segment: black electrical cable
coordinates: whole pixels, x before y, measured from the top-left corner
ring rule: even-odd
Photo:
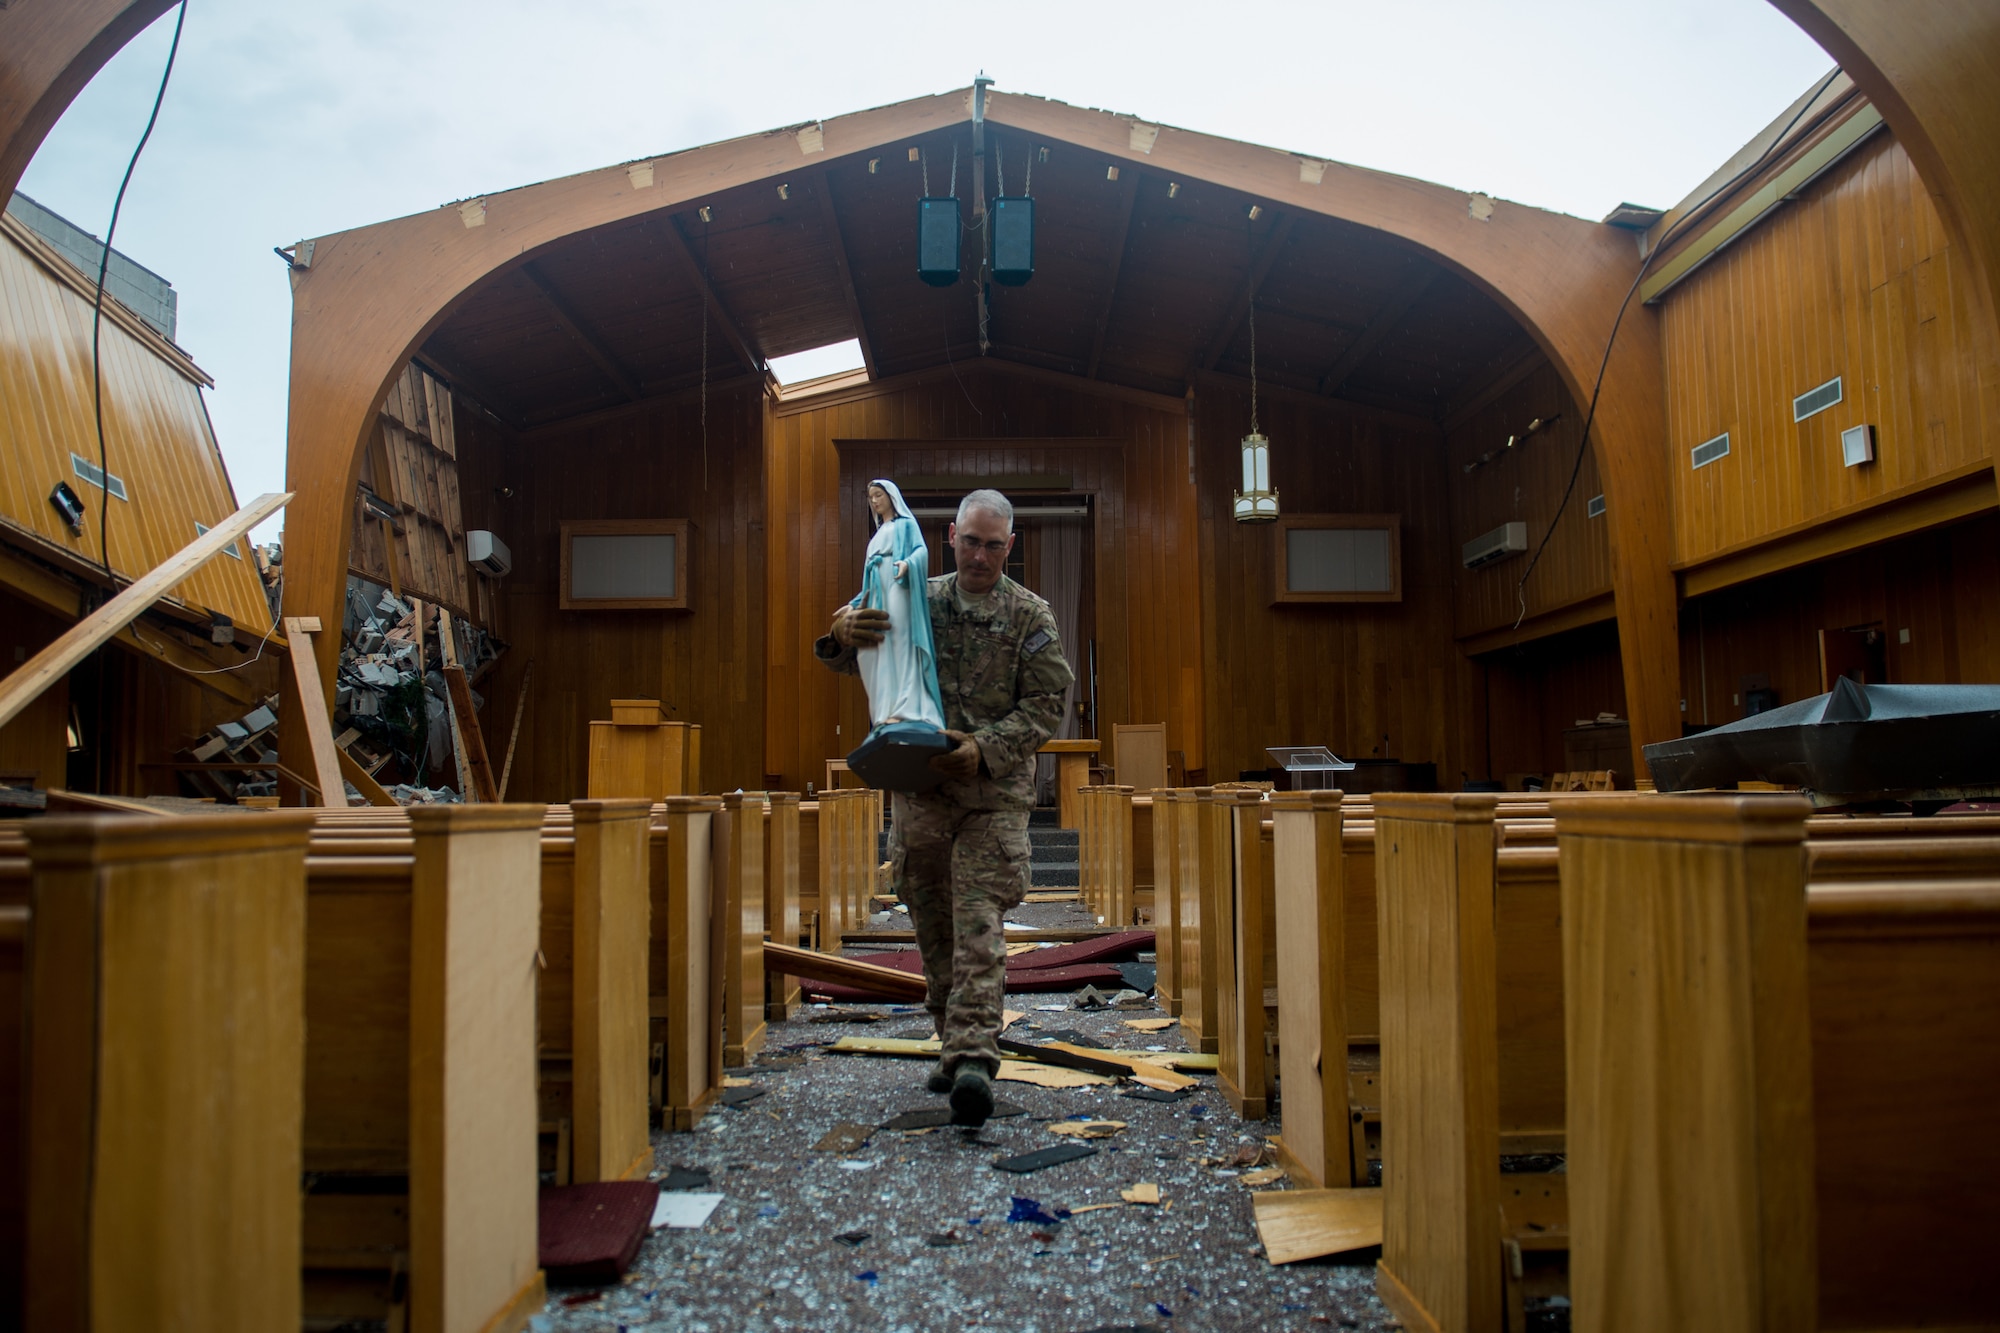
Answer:
[[[1590,433],[1608,364],[1617,336],[1630,303],[1650,269],[1652,262],[1685,225],[1700,215],[1712,203],[1759,169],[1786,141],[1787,136],[1842,71],[1836,66],[1804,100],[1799,109],[1757,157],[1719,186],[1663,232],[1658,242],[1648,251],[1618,309],[1593,386],[1572,470],[1558,506],[1517,585],[1519,612],[1514,626],[1517,630],[1526,617],[1525,586],[1541,558],[1572,495],[1588,450]]]
[[[163,74],[144,130],[132,153],[117,193],[104,240],[93,307],[92,342],[93,402],[96,432],[99,449],[100,489],[100,559],[107,581],[113,578],[108,558],[108,503],[111,478],[108,468],[108,452],[103,419],[100,350],[101,329],[106,277],[116,229],[125,196],[139,159],[155,127],[174,66],[186,16],[187,0],[180,0],[175,28]]]
[[[108,557],[108,503],[112,478],[108,468],[108,451],[103,420],[101,370],[101,324],[108,266],[122,203],[138,161],[154,129],[172,73],[185,20],[187,0],[181,0],[166,65],[146,125],[129,161],[118,191],[103,243],[93,307],[91,351],[93,390],[93,408],[99,455],[100,513],[100,560],[107,585],[116,583]],[[92,748],[94,786],[101,792],[104,786],[105,732],[105,659],[102,648],[97,653],[95,691],[96,702],[95,743]]]

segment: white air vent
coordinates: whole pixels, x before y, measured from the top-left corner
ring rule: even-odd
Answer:
[[[1586,507],[1587,517],[1592,518],[1602,517],[1606,511],[1606,500],[1603,493],[1590,498],[1587,502]]]
[[[1692,468],[1699,469],[1730,454],[1730,437],[1725,433],[1692,448],[1691,452]]]
[[[1872,425],[1863,424],[1851,427],[1841,433],[1841,441],[1844,466],[1854,467],[1875,461],[1874,431]]]
[[[1463,562],[1466,569],[1476,568],[1511,555],[1521,553],[1527,549],[1526,522],[1515,521],[1505,524],[1465,544],[1463,548]]]
[[[495,577],[505,577],[511,570],[511,554],[507,546],[491,532],[486,530],[468,530],[465,535],[467,560],[471,566]]]
[[[1843,379],[1839,376],[1794,398],[1794,421],[1799,422],[1840,403],[1843,399]]]
[[[97,466],[72,451],[70,455],[74,472],[81,479],[94,486],[106,488],[105,473]],[[125,482],[115,474],[109,477],[109,492],[111,496],[123,500],[129,500]]]

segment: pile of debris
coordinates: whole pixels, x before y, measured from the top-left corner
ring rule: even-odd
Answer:
[[[462,667],[469,684],[491,668],[504,646],[487,633],[431,605],[404,599],[364,579],[349,577],[332,719],[335,746],[400,805],[459,803],[465,780],[459,772],[446,667]],[[242,718],[217,726],[178,753],[189,795],[228,802],[275,799],[278,790],[277,696],[271,695]],[[281,553],[276,547],[257,549],[271,596],[282,596]],[[352,780],[345,784],[348,804],[367,802]],[[484,702],[476,690],[467,690],[475,710]],[[448,625],[450,645],[440,639]]]
[[[451,664],[464,669],[468,685],[480,679],[498,658],[504,646],[484,631],[431,605],[400,598],[392,590],[350,575],[333,717],[337,743],[374,778],[393,763],[404,780],[386,788],[401,805],[459,802],[466,778],[457,771],[450,696],[443,669]],[[469,692],[475,711],[484,704],[475,688]]]

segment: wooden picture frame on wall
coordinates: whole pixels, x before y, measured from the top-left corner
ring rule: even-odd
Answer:
[[[1274,524],[1274,604],[1300,605],[1401,602],[1403,595],[1400,514],[1310,514],[1281,516]]]
[[[564,610],[688,610],[689,521],[685,519],[649,519],[641,520],[571,520],[560,522],[560,608]]]

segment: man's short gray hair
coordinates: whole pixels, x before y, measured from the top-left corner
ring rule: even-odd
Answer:
[[[1013,529],[1014,511],[1011,502],[996,489],[979,489],[971,492],[962,499],[957,511],[956,522],[962,525],[974,510],[987,510],[1003,520],[1010,534]]]

